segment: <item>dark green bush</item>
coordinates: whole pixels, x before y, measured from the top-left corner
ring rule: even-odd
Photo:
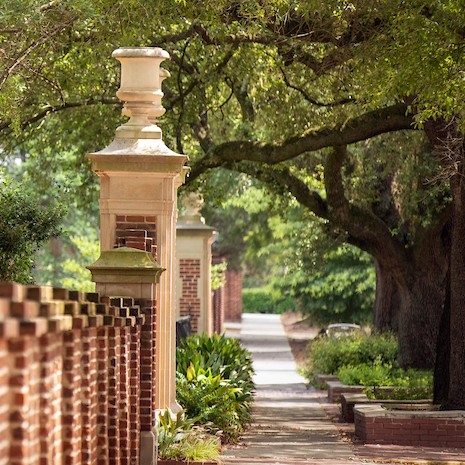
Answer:
[[[306,366],[303,370],[303,374],[313,383],[316,374],[337,374],[341,367],[365,364],[373,365],[377,359],[382,364],[389,364],[397,368],[398,343],[394,335],[390,334],[383,334],[367,335],[363,333],[357,333],[349,336],[337,337],[321,337],[310,342],[308,349],[308,362]]]
[[[244,313],[257,313],[280,314],[288,310],[295,311],[297,308],[295,300],[293,297],[277,298],[266,288],[246,288],[242,290],[243,308]]]

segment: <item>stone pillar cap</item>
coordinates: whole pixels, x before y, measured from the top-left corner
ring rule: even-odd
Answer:
[[[92,272],[92,280],[97,283],[111,283],[120,282],[133,283],[137,282],[144,283],[157,283],[161,274],[165,269],[158,264],[150,253],[138,249],[126,247],[118,248],[101,252],[100,256],[94,264],[87,267]]]

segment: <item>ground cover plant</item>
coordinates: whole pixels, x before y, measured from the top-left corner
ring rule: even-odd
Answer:
[[[203,426],[205,430],[213,434],[220,434],[223,442],[236,442],[244,428],[251,420],[252,395],[254,390],[252,360],[250,353],[240,345],[238,340],[227,338],[223,335],[195,335],[187,338],[181,342],[177,350],[177,372],[176,376],[177,388],[177,399],[184,409],[187,417],[194,420],[194,424]]]
[[[220,443],[219,438],[207,433],[201,426],[195,425],[197,419],[187,418],[183,411],[175,414],[168,409],[165,412],[158,415],[157,427],[158,449],[158,457],[162,459],[171,459],[187,461],[194,461],[217,460],[220,454]]]

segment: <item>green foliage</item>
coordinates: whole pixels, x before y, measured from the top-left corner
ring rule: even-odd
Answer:
[[[281,283],[275,284],[286,290],[299,301],[299,307],[305,315],[310,316],[315,323],[323,324],[341,322],[363,323],[371,320],[373,311],[375,292],[375,272],[372,260],[369,255],[349,245],[343,245],[322,254],[321,263],[313,265],[309,270],[304,267],[298,270],[290,271]]]
[[[288,310],[296,311],[296,301],[292,297],[282,298],[277,297],[266,288],[245,288],[242,290],[243,306],[243,311],[246,313],[271,313],[280,314]]]
[[[362,363],[355,365],[349,365],[340,367],[338,371],[339,380],[343,383],[349,385],[376,386],[422,387],[427,386],[432,386],[432,375],[431,371],[424,371],[411,369],[405,370],[398,368],[393,368],[392,364],[383,362],[378,358],[372,363]]]
[[[239,382],[252,383],[253,370],[252,365],[252,359],[249,351],[243,347],[237,339],[232,338],[228,338],[224,335],[214,334],[209,336],[205,335],[193,335],[181,341],[176,352],[177,371],[186,374],[191,364],[197,369],[200,368],[212,370],[213,375],[220,375],[226,379],[230,379],[234,382],[239,383]]]
[[[236,383],[232,380],[223,378],[220,374],[213,375],[210,368],[206,369],[200,368],[196,369],[191,364],[186,375],[177,371],[176,377],[177,391],[177,399],[184,409],[189,417],[194,418],[209,431],[213,433],[221,432],[224,442],[236,442],[245,425],[251,421],[250,411],[253,393],[244,391],[242,387],[236,387]]]
[[[187,338],[181,342],[176,354],[177,366],[177,399],[186,411],[187,417],[195,419],[195,423],[202,425],[209,431],[215,433],[221,431],[225,442],[236,442],[244,427],[251,419],[250,412],[254,385],[252,379],[253,372],[251,354],[242,347],[237,340],[227,338],[223,335],[214,335],[210,337],[203,335],[196,335]]]
[[[187,418],[183,411],[176,413],[176,415],[168,409],[163,413],[159,413],[157,419],[158,456],[163,459],[172,459],[188,461],[218,460],[220,452],[220,444],[218,438],[207,433],[200,427],[194,425],[195,420]]]
[[[14,281],[22,283],[32,283],[32,271],[34,267],[34,255],[41,245],[48,240],[60,234],[60,223],[64,214],[64,209],[59,206],[57,202],[53,202],[47,205],[43,204],[37,195],[9,182],[3,181],[0,185],[0,279],[7,281]]]
[[[218,289],[223,285],[224,281],[224,275],[226,271],[227,267],[227,261],[220,263],[211,266],[211,286],[212,290],[214,290]]]
[[[398,345],[395,336],[391,334],[379,334],[369,335],[362,333],[357,333],[352,335],[339,337],[321,337],[310,342],[308,348],[308,363],[303,371],[305,376],[312,382],[317,374],[337,374],[342,367],[347,366],[354,366],[362,364],[367,364],[371,366],[377,361],[380,365],[389,364],[397,368]]]

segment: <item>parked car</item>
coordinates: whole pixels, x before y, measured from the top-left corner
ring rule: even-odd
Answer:
[[[326,329],[326,335],[332,337],[337,337],[350,335],[359,332],[364,332],[360,325],[349,323],[337,323],[335,324],[330,324]]]

